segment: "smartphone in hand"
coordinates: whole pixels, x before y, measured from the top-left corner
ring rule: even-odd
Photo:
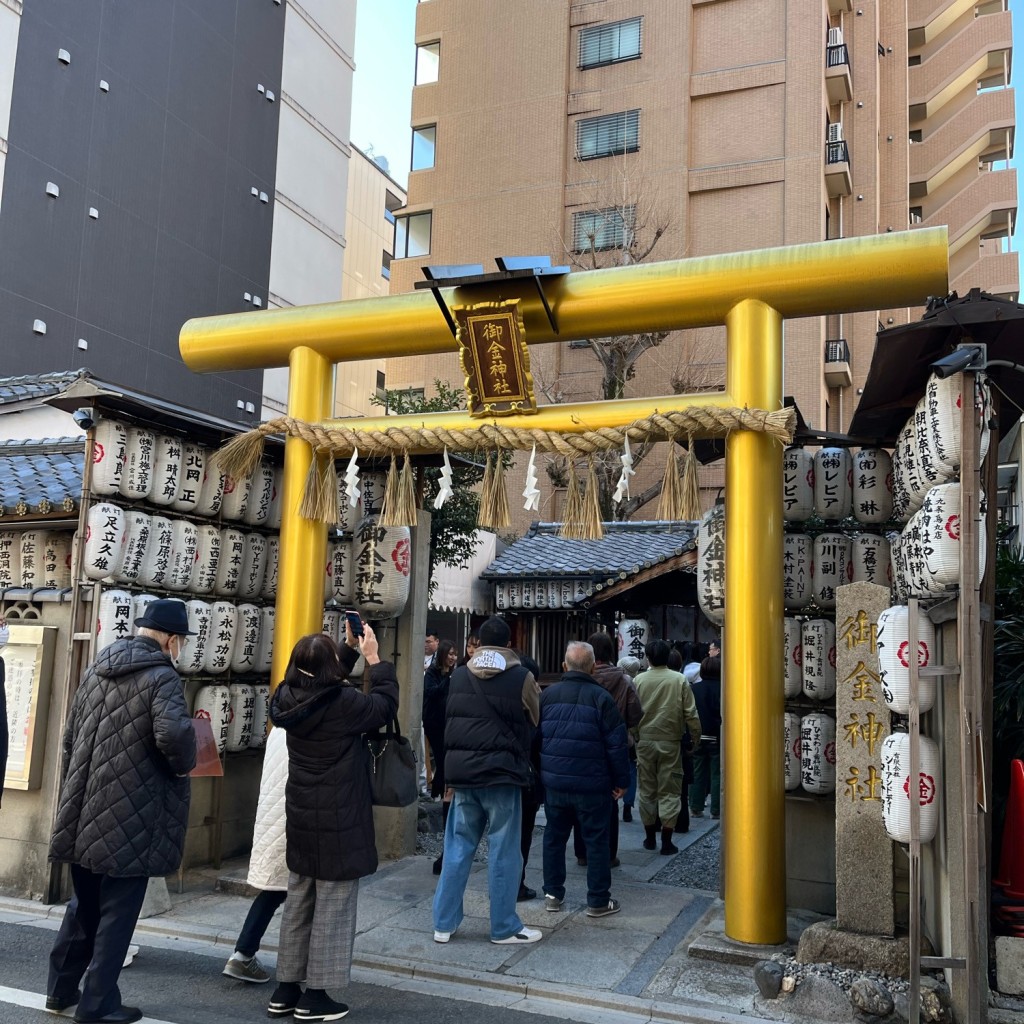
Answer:
[[[358,612],[353,610],[346,610],[345,614],[347,622],[353,638],[360,638],[364,635],[363,622]]]

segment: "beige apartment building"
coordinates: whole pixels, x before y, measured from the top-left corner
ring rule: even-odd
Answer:
[[[368,156],[357,147],[351,146],[346,203],[346,249],[342,273],[341,296],[342,300],[378,297],[389,294],[395,219],[394,212],[405,205],[406,193],[381,164]],[[383,394],[385,386],[385,361],[381,359],[338,364],[336,370],[334,415],[339,417],[372,415],[380,412],[370,404],[371,395]]]
[[[543,254],[574,267],[614,264],[630,258],[674,259],[902,230],[918,225],[949,224],[951,286],[963,294],[972,286],[1017,298],[1017,255],[1007,249],[1017,205],[1015,172],[1007,166],[1014,134],[1014,95],[1009,88],[1011,16],[1003,0],[980,4],[964,0],[829,0],[791,5],[761,0],[420,0],[416,25],[416,79],[412,107],[413,159],[406,208],[398,215],[391,292],[411,290],[425,264],[481,263],[491,271],[495,256]],[[785,387],[811,426],[838,430],[848,424],[865,378],[878,327],[915,319],[921,311],[904,309],[785,323]],[[627,396],[717,387],[724,379],[724,329],[678,332],[643,354],[625,388]],[[602,368],[585,342],[533,346],[531,352],[540,402],[601,398]],[[388,360],[388,386],[430,388],[434,376],[460,380],[456,357]],[[542,517],[558,512],[545,494]],[[652,502],[638,517],[657,514]]]

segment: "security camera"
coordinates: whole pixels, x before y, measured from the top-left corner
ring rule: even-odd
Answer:
[[[986,346],[978,344],[964,344],[958,346],[954,351],[930,364],[930,368],[941,380],[967,369],[981,370],[985,368],[987,360],[987,353]]]
[[[73,414],[73,418],[76,424],[84,431],[86,431],[93,427],[99,417],[96,409],[92,407],[84,407],[76,410]]]

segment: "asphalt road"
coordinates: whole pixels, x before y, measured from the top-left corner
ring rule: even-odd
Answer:
[[[219,947],[200,953],[146,945],[132,966],[122,972],[120,983],[123,1000],[129,1005],[140,1006],[151,1024],[248,1024],[267,1019],[265,1009],[274,984],[256,985],[233,981],[219,975],[228,951]],[[470,1022],[481,1024],[551,1024],[553,1018],[513,1009],[410,991],[396,980],[389,984],[353,984],[340,996],[352,1009],[347,1019],[371,1024],[394,1024],[396,1020],[425,1021],[435,1024]],[[0,923],[0,1023],[5,1024],[58,1024],[72,1015],[58,1016],[42,1009],[48,958],[54,935],[53,930],[29,924]]]

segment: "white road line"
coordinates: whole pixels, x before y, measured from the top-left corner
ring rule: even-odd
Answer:
[[[0,985],[0,1003],[6,1003],[38,1010],[45,1010],[45,995]],[[175,1023],[144,1016],[139,1024],[173,1024]],[[55,1020],[62,1018],[71,1020],[73,1011],[68,1011],[64,1014],[60,1015],[53,1014]]]

